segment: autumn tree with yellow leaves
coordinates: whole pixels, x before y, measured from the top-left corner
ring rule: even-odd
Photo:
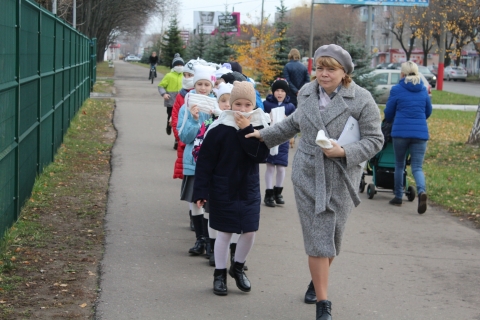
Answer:
[[[275,45],[278,39],[275,35],[275,29],[263,26],[263,25],[259,27],[251,25],[248,26],[242,25],[242,32],[252,34],[253,40],[240,40],[238,44],[233,45],[233,49],[235,50],[237,57],[237,61],[242,65],[243,73],[264,85],[269,86],[274,79],[277,70],[276,69],[277,62],[275,58]]]

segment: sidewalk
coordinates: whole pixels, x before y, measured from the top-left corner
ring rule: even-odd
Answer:
[[[97,319],[110,320],[137,319],[148,320],[171,319],[230,320],[234,319],[279,320],[315,319],[315,306],[303,304],[303,296],[310,280],[290,178],[291,166],[287,170],[284,191],[286,204],[282,207],[272,208],[262,206],[260,227],[254,247],[247,260],[247,274],[252,283],[252,292],[245,294],[237,289],[232,278],[228,279],[229,294],[225,298],[212,294],[213,269],[203,257],[190,257],[187,252],[194,243],[194,233],[189,230],[187,204],[179,200],[181,180],[172,180],[174,159],[173,137],[165,134],[166,113],[156,87],[159,79],[152,85],[147,80],[149,70],[123,62],[116,62],[115,85],[117,89],[114,123],[119,134],[113,150],[112,166],[106,222],[106,241],[100,284],[101,292],[97,307]],[[334,261],[331,271],[329,298],[333,304],[333,318],[338,320],[377,319],[393,320],[400,319],[480,319],[480,285],[480,231],[461,223],[448,213],[431,206],[423,216],[416,213],[416,202],[407,202],[401,207],[388,206],[391,193],[379,193],[370,201],[364,192],[361,196],[362,204],[354,210],[347,225],[342,252]],[[262,167],[262,194],[264,184]]]

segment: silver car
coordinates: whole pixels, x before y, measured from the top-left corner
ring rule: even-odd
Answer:
[[[137,62],[141,60],[139,57],[132,55],[130,55],[128,56],[123,60],[127,62],[129,61],[132,61]]]
[[[401,78],[401,71],[396,69],[374,69],[370,75],[374,77],[374,79],[376,86],[376,90],[379,95],[375,100],[379,104],[386,104],[389,97],[392,86],[398,84]],[[431,86],[423,75],[419,73],[421,79],[430,97],[431,97]]]
[[[463,67],[459,66],[449,66],[444,69],[444,79],[451,81],[452,79],[455,81],[460,80],[464,82],[466,81],[467,76],[467,72]]]

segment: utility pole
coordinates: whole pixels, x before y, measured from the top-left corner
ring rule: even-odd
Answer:
[[[372,7],[371,5],[367,5],[367,28],[366,45],[366,49],[369,55],[372,51],[371,43],[372,33]]]
[[[445,54],[446,30],[447,16],[445,12],[441,23],[441,32],[440,36],[439,53],[439,60],[437,72],[437,91],[442,91],[443,89],[444,67],[445,58]]]
[[[74,29],[76,29],[76,0],[73,0],[73,22],[72,24]]]
[[[313,16],[314,4],[314,0],[312,0],[311,5],[310,24],[310,32],[309,47],[309,51],[308,70],[309,76],[311,75],[313,62]]]
[[[57,0],[52,0],[52,13],[56,15],[57,13]]]

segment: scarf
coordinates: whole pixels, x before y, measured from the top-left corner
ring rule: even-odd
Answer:
[[[242,112],[227,110],[223,111],[220,115],[217,120],[212,123],[205,134],[205,138],[210,130],[221,124],[228,126],[233,127],[238,130],[240,130],[235,121],[234,114],[239,113],[245,117],[251,117],[250,122],[253,127],[263,126],[265,128],[269,126],[270,120],[270,116],[261,109],[255,109],[254,111],[246,113]]]

